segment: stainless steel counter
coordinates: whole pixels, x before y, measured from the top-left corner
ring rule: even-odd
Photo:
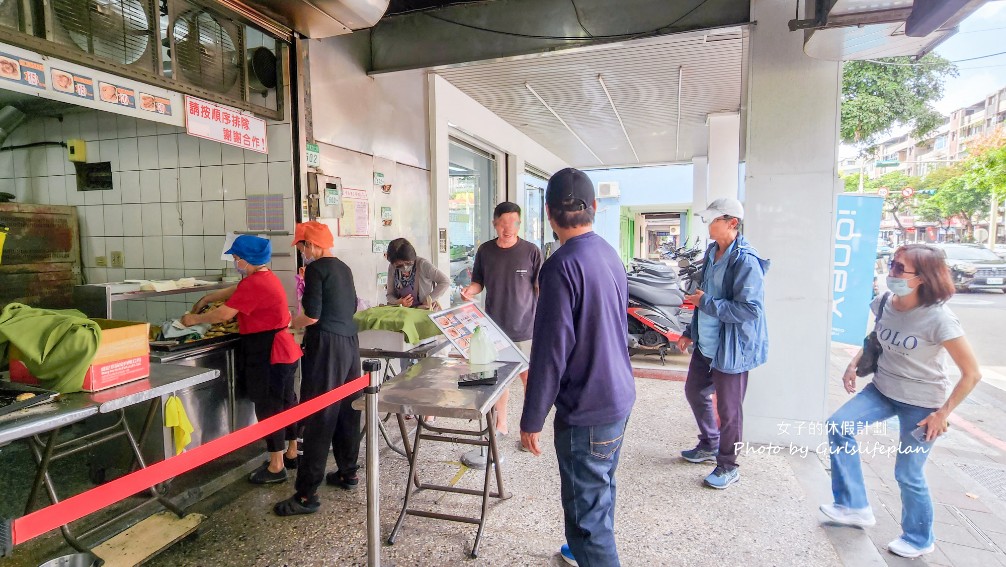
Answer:
[[[93,393],[82,392],[62,395],[57,401],[32,407],[0,417],[0,445],[42,433],[81,421],[99,413],[108,413],[195,385],[210,381],[219,376],[219,371],[201,368],[162,366],[151,366],[151,377]]]

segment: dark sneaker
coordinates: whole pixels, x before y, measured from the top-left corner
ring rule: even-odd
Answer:
[[[735,468],[730,471],[721,466],[717,466],[704,480],[704,484],[711,488],[722,490],[739,481],[739,469]]]
[[[315,497],[309,499],[295,495],[290,498],[276,504],[273,509],[275,514],[279,516],[287,516],[309,514],[317,512],[320,507],[320,501]]]
[[[715,462],[717,457],[718,452],[713,450],[707,450],[696,447],[692,449],[681,451],[681,457],[688,462],[694,463]]]
[[[290,470],[296,470],[298,467],[300,455],[294,458],[289,458],[284,454],[283,458],[284,464],[285,469]]]
[[[351,474],[347,474],[339,471],[326,474],[326,483],[332,486],[336,486],[345,490],[353,490],[359,483],[359,477],[355,472]]]
[[[256,484],[275,484],[285,482],[287,479],[287,473],[285,469],[275,473],[268,470],[268,466],[261,467],[249,475],[249,482]]]

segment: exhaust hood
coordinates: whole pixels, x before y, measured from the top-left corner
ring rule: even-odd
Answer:
[[[221,4],[233,10],[240,4],[268,16],[309,38],[316,39],[351,33],[353,31],[372,27],[382,18],[391,0],[216,0]]]

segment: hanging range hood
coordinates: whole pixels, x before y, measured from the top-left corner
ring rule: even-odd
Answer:
[[[308,38],[317,39],[350,33],[353,31],[372,27],[382,18],[388,7],[390,0],[216,0],[234,11],[242,12],[242,5],[255,11],[265,14]]]

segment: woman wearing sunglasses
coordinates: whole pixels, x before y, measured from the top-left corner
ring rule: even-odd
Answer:
[[[884,296],[875,298],[871,307],[877,320],[875,328],[882,347],[873,381],[839,409],[828,421],[834,503],[822,505],[819,509],[833,522],[844,525],[865,527],[875,525],[875,518],[867,498],[856,435],[870,425],[897,416],[900,427],[900,441],[895,460],[895,477],[900,487],[902,503],[902,535],[888,544],[888,551],[900,556],[912,558],[934,551],[933,506],[923,469],[930,450],[937,437],[947,431],[949,415],[974,389],[981,377],[978,363],[957,318],[945,303],[955,293],[952,279],[939,249],[922,244],[911,244],[897,249],[891,262],[887,282],[890,293],[881,314],[879,310]],[[862,354],[862,349],[850,363],[843,376],[844,387],[849,394],[856,391],[856,366]],[[946,353],[959,368],[961,378],[947,396],[950,385]]]

